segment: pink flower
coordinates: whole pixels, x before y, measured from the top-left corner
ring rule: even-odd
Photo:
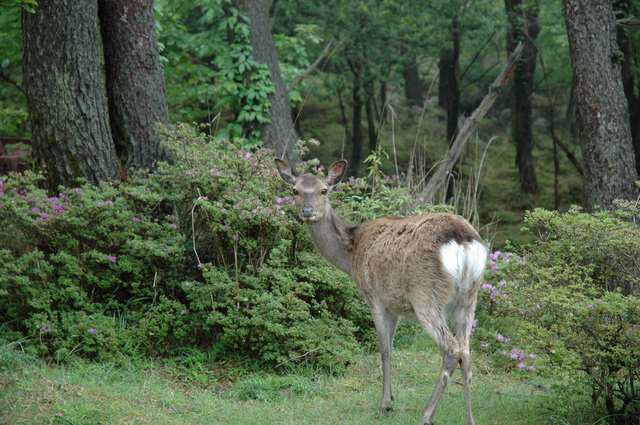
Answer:
[[[94,328],[90,328],[89,331],[89,332],[93,334],[97,334],[98,332],[98,330]]]
[[[116,257],[112,255],[109,255],[108,258],[109,261],[113,263],[117,262],[116,261]]]
[[[134,222],[138,222],[141,220],[137,217],[133,217],[132,220]]]

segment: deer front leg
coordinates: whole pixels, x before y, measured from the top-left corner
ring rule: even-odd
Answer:
[[[383,307],[376,306],[375,303],[370,303],[370,308],[376,329],[379,341],[382,364],[383,382],[381,407],[380,411],[381,415],[387,414],[393,410],[392,406],[393,398],[391,387],[390,372],[390,361],[394,335],[399,321],[399,317],[389,312]]]

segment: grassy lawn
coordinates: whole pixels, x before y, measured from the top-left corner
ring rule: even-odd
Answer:
[[[381,371],[377,354],[361,355],[358,361],[338,376],[295,370],[283,375],[262,373],[250,374],[233,369],[211,369],[208,378],[190,379],[174,367],[147,361],[125,361],[124,365],[81,363],[73,365],[47,367],[15,351],[0,349],[0,424],[335,424],[411,424],[419,421],[439,370],[439,357],[436,350],[426,342],[395,350],[392,376],[396,401],[394,412],[385,417],[378,417],[378,405],[380,401]],[[480,357],[476,363],[474,390],[474,413],[477,424],[535,424],[551,422],[543,407],[546,399],[552,395],[546,384],[536,378],[524,381],[512,375],[489,374]],[[462,424],[464,415],[462,386],[454,382],[460,377],[458,370],[443,399],[436,420],[441,424]],[[421,344],[426,350],[416,350]]]

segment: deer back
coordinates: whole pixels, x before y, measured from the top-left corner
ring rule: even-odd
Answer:
[[[477,233],[469,223],[460,216],[446,213],[436,213],[406,218],[382,218],[363,224],[358,230],[351,256],[352,275],[364,297],[370,302],[380,302],[395,313],[405,316],[414,316],[413,307],[418,297],[444,309],[459,294],[468,290],[472,282],[480,279],[484,271],[488,250]]]

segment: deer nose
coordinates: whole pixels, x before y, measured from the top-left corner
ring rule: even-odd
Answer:
[[[312,217],[314,212],[314,210],[312,206],[310,205],[304,205],[302,209],[302,215],[305,217]]]

